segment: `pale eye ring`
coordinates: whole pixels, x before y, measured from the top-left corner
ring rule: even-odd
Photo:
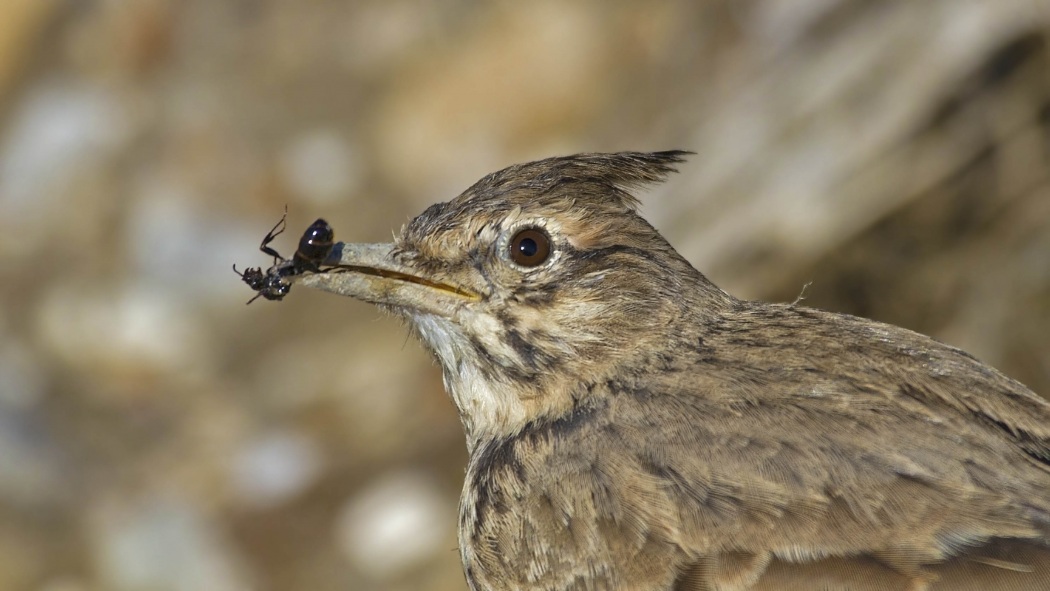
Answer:
[[[551,242],[549,236],[538,228],[529,227],[516,232],[509,242],[509,254],[512,261],[517,264],[524,267],[535,267],[545,262],[551,254]]]

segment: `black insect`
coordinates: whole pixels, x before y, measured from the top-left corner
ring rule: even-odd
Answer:
[[[264,273],[260,267],[249,267],[242,274],[234,266],[234,270],[254,291],[259,292],[246,303],[250,304],[260,296],[270,300],[280,300],[289,293],[291,285],[285,282],[285,278],[294,274],[294,268],[289,262],[283,262],[273,266]]]
[[[298,248],[291,259],[285,258],[268,245],[286,229],[286,221],[287,211],[281,219],[266,235],[260,245],[259,250],[274,258],[274,264],[263,273],[261,267],[249,267],[243,273],[237,270],[234,264],[233,269],[257,294],[246,303],[250,304],[259,297],[279,301],[289,293],[291,285],[286,279],[307,271],[320,272],[320,266],[331,252],[334,245],[334,231],[324,219],[318,219],[308,227],[300,239]]]
[[[296,269],[300,272],[304,270],[318,271],[321,264],[331,252],[334,244],[334,232],[330,225],[323,219],[319,218],[309,226],[300,239],[298,247],[292,259]]]

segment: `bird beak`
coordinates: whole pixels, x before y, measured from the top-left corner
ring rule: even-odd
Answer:
[[[396,260],[393,254],[394,244],[350,244],[341,242],[334,245],[331,253],[322,263],[322,267],[330,267],[318,272],[307,272],[289,279],[299,284],[380,305],[449,317],[465,304],[482,300],[481,296],[473,291],[435,278],[422,276],[420,272]]]

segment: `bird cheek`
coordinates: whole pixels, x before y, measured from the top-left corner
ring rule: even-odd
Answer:
[[[491,301],[495,304],[504,302],[513,294],[527,287],[528,283],[528,275],[523,273],[519,270],[510,268],[508,264],[501,260],[490,265],[485,274],[489,282],[489,287],[492,293]]]

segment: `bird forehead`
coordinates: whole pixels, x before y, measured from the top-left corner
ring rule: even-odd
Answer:
[[[427,259],[450,261],[458,260],[468,257],[473,252],[481,249],[495,241],[499,234],[503,217],[494,215],[490,212],[483,212],[477,215],[464,215],[454,220],[424,220],[414,221],[402,234],[400,241],[404,247],[409,248]]]

